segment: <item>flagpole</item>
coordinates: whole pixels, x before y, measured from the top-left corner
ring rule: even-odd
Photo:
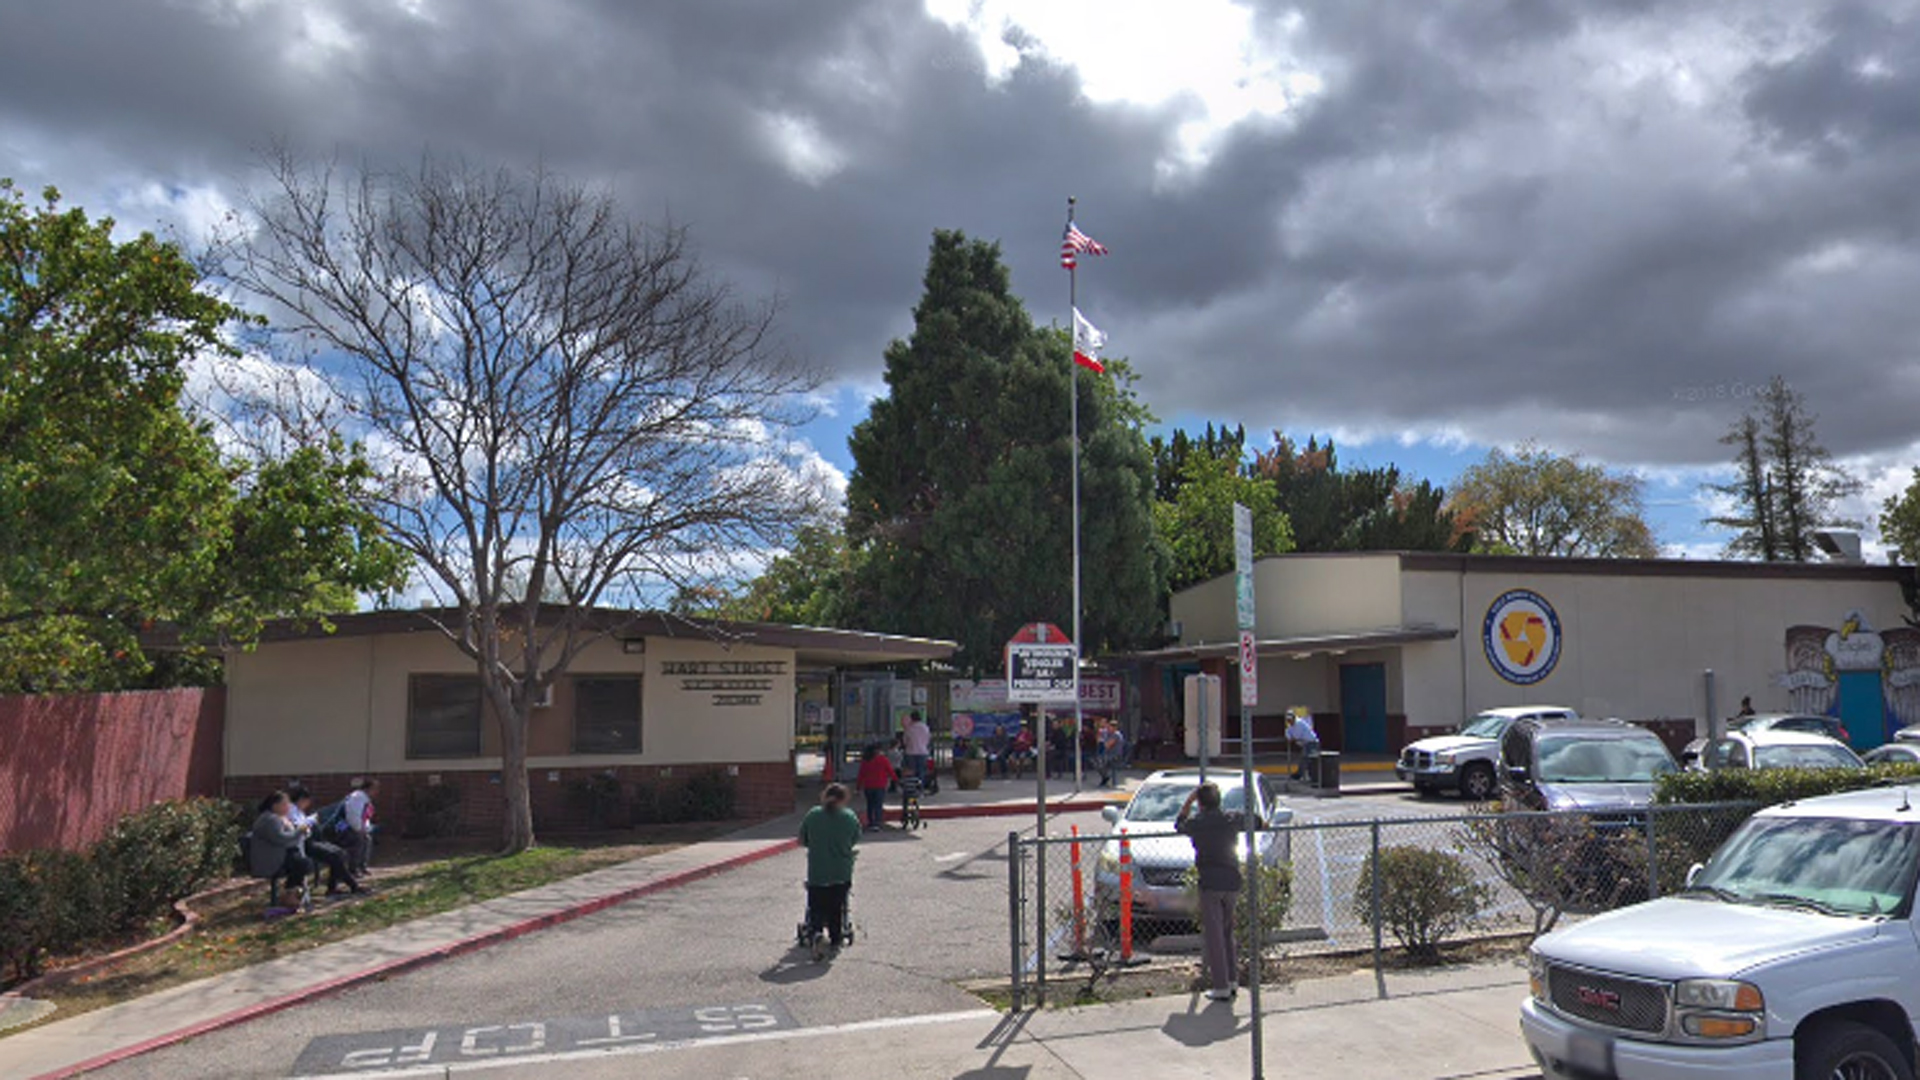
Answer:
[[[1075,647],[1073,682],[1075,724],[1073,737],[1075,786],[1076,792],[1082,788],[1082,748],[1084,744],[1084,723],[1082,707],[1080,660],[1084,653],[1081,618],[1080,480],[1079,455],[1077,373],[1081,365],[1070,355],[1070,370],[1072,490],[1072,631]],[[1070,354],[1074,347],[1071,336],[1077,323],[1077,258],[1074,266],[1069,268],[1070,302]],[[1074,220],[1075,197],[1068,196],[1068,227]]]

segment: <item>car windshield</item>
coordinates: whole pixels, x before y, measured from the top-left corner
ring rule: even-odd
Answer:
[[[1500,739],[1509,723],[1507,718],[1492,714],[1482,714],[1473,718],[1461,728],[1459,734],[1463,736],[1491,739]]]
[[[1162,782],[1144,785],[1136,791],[1126,811],[1125,819],[1129,821],[1152,822],[1169,822],[1175,819],[1181,806],[1196,786],[1184,783]],[[1223,785],[1222,796],[1222,808],[1226,811],[1240,811],[1244,805],[1243,789],[1238,785],[1227,787]]]
[[[1732,901],[1799,904],[1844,915],[1904,917],[1920,862],[1920,829],[1914,823],[1822,818],[1752,818],[1718,851],[1693,883],[1693,887]]]
[[[1596,738],[1583,736],[1543,737],[1538,744],[1538,781],[1547,783],[1651,782],[1658,775],[1675,771],[1675,767],[1663,744],[1653,738]]]
[[[1838,725],[1832,721],[1815,717],[1789,717],[1774,722],[1770,725],[1771,729],[1776,730],[1826,735],[1836,734]]]
[[[1757,768],[1859,768],[1861,760],[1843,745],[1811,745],[1787,745],[1758,747],[1755,752]]]

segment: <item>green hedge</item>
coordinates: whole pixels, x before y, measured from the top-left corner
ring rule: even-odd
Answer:
[[[236,807],[222,800],[196,799],[160,803],[118,821],[108,835],[83,853],[38,850],[0,856],[0,963],[15,981],[37,976],[49,955],[69,955],[136,936],[177,901],[233,874],[238,854],[237,839],[244,824]]]
[[[1863,789],[1887,783],[1920,783],[1920,765],[1877,765],[1864,769],[1730,769],[1707,772],[1678,772],[1661,777],[1656,787],[1655,801],[1662,804],[1749,802],[1764,806],[1840,792]]]
[[[664,778],[636,783],[631,804],[631,821],[635,825],[728,820],[734,816],[737,799],[737,778],[720,770],[710,769],[692,773],[683,780]]]

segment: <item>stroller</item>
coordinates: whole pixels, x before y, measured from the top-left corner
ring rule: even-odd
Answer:
[[[803,949],[812,946],[816,934],[808,931],[813,921],[809,894],[809,900],[801,921],[796,926],[796,945]],[[852,945],[855,939],[855,927],[851,915],[851,900],[850,893],[847,903],[843,906],[842,937],[844,945]]]
[[[899,781],[902,804],[901,813],[902,828],[909,831],[924,828],[925,823],[921,815],[920,802],[923,790],[921,782],[917,777],[902,774]]]

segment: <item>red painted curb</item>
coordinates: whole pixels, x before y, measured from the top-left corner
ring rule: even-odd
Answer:
[[[37,1077],[32,1080],[64,1080],[222,1029],[279,1012],[318,997],[445,960],[603,911],[616,905],[723,873],[798,848],[798,839],[789,839],[734,857],[698,867],[476,935],[428,951],[388,961],[361,971],[340,976],[294,993],[246,1007]]]

